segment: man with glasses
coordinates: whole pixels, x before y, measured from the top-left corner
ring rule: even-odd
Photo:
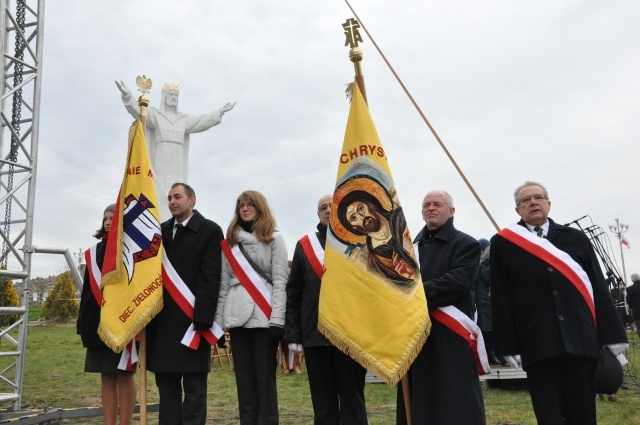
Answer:
[[[593,377],[602,346],[608,346],[615,356],[628,347],[626,334],[614,306],[594,251],[587,236],[579,230],[558,224],[548,218],[551,203],[546,188],[540,183],[527,181],[516,189],[514,193],[517,214],[522,218],[519,222],[501,231],[491,239],[491,255],[490,260],[493,326],[496,354],[504,357],[517,368],[515,357],[520,353],[523,368],[527,373],[532,404],[539,424],[596,424],[595,392],[593,386]]]
[[[290,351],[299,352],[304,348],[312,404],[314,412],[314,424],[319,425],[347,424],[364,425],[368,423],[364,394],[366,370],[354,360],[334,346],[318,329],[318,309],[324,262],[324,250],[333,201],[333,195],[327,194],[318,201],[317,215],[319,219],[318,231],[305,236],[299,240],[295,248],[289,279],[287,284],[286,337]]]

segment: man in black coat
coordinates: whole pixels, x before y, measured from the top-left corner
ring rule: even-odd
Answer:
[[[323,257],[323,252],[315,253],[310,240],[305,238],[314,238],[312,234],[298,241],[294,253],[291,271],[287,285],[286,337],[290,351],[299,352],[304,348],[308,376],[314,413],[314,425],[363,425],[368,423],[364,395],[366,369],[331,344],[317,329],[322,266],[317,254]],[[332,195],[325,195],[319,200],[317,213],[320,220],[315,235],[317,239],[316,249],[324,249],[332,204]],[[311,264],[315,262],[316,268]]]
[[[473,352],[466,340],[432,316],[431,331],[422,349],[409,370],[411,415],[413,424],[464,425],[481,425],[486,423],[482,392]],[[480,245],[476,239],[454,228],[453,223],[454,207],[452,197],[445,191],[436,190],[428,193],[423,200],[422,215],[426,224],[415,240],[420,266],[420,271],[430,312],[439,307],[454,307],[469,318],[473,319],[475,310],[473,288],[480,257]],[[406,418],[402,386],[398,384],[397,425],[406,425]]]
[[[196,350],[180,343],[192,323],[195,331],[203,331],[212,327],[220,286],[222,229],[214,222],[204,218],[194,207],[196,200],[195,192],[189,185],[176,182],[168,193],[169,209],[173,218],[161,224],[164,250],[172,266],[194,296],[193,320],[189,318],[167,291],[163,291],[164,306],[150,326],[150,336],[149,369],[155,373],[160,398],[159,423],[163,425],[204,425],[206,420],[206,408],[207,379],[211,362],[211,345],[202,337]]]
[[[634,272],[631,276],[632,285],[628,287],[627,292],[627,301],[629,306],[631,310],[632,318],[635,324],[636,331],[640,337],[640,275]]]
[[[507,356],[511,364],[517,353],[521,355],[523,368],[527,373],[532,404],[539,424],[596,424],[595,393],[593,387],[593,376],[602,346],[608,345],[616,356],[628,346],[626,334],[615,309],[592,246],[584,233],[579,230],[557,224],[548,218],[551,203],[547,191],[541,183],[526,182],[514,191],[517,214],[522,218],[519,223],[501,231],[491,239],[490,269],[491,273],[493,328],[497,355]],[[566,272],[567,267],[575,273]]]

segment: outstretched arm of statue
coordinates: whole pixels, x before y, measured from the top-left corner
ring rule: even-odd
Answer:
[[[129,113],[136,119],[138,118],[140,114],[138,104],[134,101],[132,101],[131,91],[127,88],[123,81],[115,81],[116,84],[122,95],[121,94],[122,101],[126,108]]]
[[[221,115],[222,115],[226,112],[230,111],[235,106],[236,102],[232,102],[234,103],[226,103],[221,109]]]
[[[116,84],[119,90],[121,91],[122,95],[122,99],[123,103],[128,104],[131,98],[131,93],[129,89],[126,86],[123,81],[115,81]]]

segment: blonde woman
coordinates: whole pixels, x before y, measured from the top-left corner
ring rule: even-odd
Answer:
[[[288,279],[288,263],[287,252],[283,236],[276,229],[276,221],[264,196],[256,191],[244,191],[237,199],[233,218],[227,231],[226,239],[223,243],[221,286],[215,320],[229,333],[233,353],[241,425],[276,424],[279,422],[276,383],[276,355],[278,343],[284,334],[286,299],[286,283]]]

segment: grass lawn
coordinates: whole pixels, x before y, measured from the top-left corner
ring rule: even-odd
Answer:
[[[30,326],[28,332],[22,404],[23,409],[42,409],[45,405],[54,408],[100,407],[99,389],[100,383],[99,374],[87,374],[83,372],[85,352],[75,331],[75,324]],[[628,353],[630,364],[624,378],[630,389],[618,391],[619,402],[597,401],[598,423],[602,425],[640,424],[640,378],[637,374],[640,358],[640,342],[635,334],[629,333],[631,348]],[[487,421],[491,425],[536,424],[528,393],[522,384],[516,385],[512,382],[502,381],[502,385],[493,385],[484,392]],[[225,362],[221,368],[216,361],[209,376],[208,397],[208,424],[237,423],[238,413],[234,374]],[[313,424],[313,416],[307,377],[305,373],[301,375],[278,375],[278,390],[281,420],[281,424]],[[366,384],[366,399],[370,425],[395,424],[395,404],[396,390],[383,384]],[[152,404],[158,401],[153,374],[147,373],[147,401]],[[69,424],[97,424],[102,422],[100,417],[64,420]],[[148,413],[148,425],[157,424],[157,413]],[[0,367],[4,367],[9,360],[0,358]],[[7,391],[7,388],[1,388],[0,392]]]

